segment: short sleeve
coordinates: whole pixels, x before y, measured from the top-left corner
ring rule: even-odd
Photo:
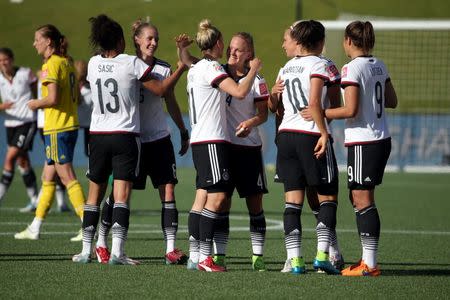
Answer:
[[[341,87],[345,88],[347,86],[359,86],[359,80],[358,75],[355,69],[355,67],[350,64],[347,64],[343,66],[341,73]]]
[[[216,61],[211,61],[206,67],[204,77],[205,81],[213,87],[217,87],[221,80],[225,79],[228,75],[221,64],[220,64]]]
[[[253,91],[254,95],[253,93],[254,102],[263,101],[267,100],[269,98],[269,94],[267,84],[265,80],[262,76],[258,75],[257,76],[254,81]]]
[[[310,75],[310,78],[320,78],[324,80],[324,82],[329,82],[330,80],[327,70],[326,71],[327,66],[327,62],[325,60],[321,60],[317,62],[312,66],[312,67]]]
[[[59,77],[60,68],[61,64],[56,61],[52,59],[49,59],[46,64],[44,64],[42,71],[42,85],[46,85],[50,83],[58,83]]]

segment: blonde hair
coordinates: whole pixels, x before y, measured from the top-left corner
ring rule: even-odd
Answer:
[[[210,20],[206,19],[205,19],[200,22],[198,27],[199,27],[196,37],[196,42],[198,46],[202,51],[210,49],[214,47],[214,46],[217,42],[222,36],[222,35],[219,29],[218,29],[212,25]]]
[[[138,56],[140,53],[139,46],[136,42],[135,38],[141,35],[143,29],[147,27],[150,28],[154,29],[157,33],[158,35],[158,30],[156,26],[155,25],[151,23],[150,18],[148,15],[145,22],[141,19],[136,20],[132,25],[132,37],[133,43],[135,47],[136,53]]]

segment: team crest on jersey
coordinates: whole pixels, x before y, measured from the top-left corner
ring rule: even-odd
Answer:
[[[224,70],[222,66],[223,65],[218,64],[220,63],[215,63],[213,67],[214,67],[215,71],[219,71],[224,72]]]
[[[229,174],[227,170],[225,168],[222,175],[223,180],[228,181],[230,177],[229,178]]]
[[[266,83],[260,83],[259,86],[260,94],[263,95],[268,94],[268,89]]]
[[[342,77],[346,77],[347,75],[347,66],[346,66],[342,68],[342,72],[340,73],[342,73]]]

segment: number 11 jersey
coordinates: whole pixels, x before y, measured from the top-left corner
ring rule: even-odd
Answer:
[[[137,57],[124,54],[120,54],[113,58],[105,58],[100,55],[92,57],[89,62],[87,80],[89,81],[92,93],[93,108],[90,127],[90,132],[94,134],[140,133],[139,102],[139,90],[140,86],[138,81],[145,78],[150,73],[151,69],[147,64]]]
[[[300,111],[309,106],[311,85],[310,84],[311,78],[321,78],[325,82],[322,90],[321,103],[322,108],[326,107],[325,103],[327,91],[327,86],[340,81],[340,75],[333,62],[324,57],[310,55],[312,56],[297,56],[288,61],[285,66],[281,68],[277,78],[283,80],[284,84],[284,90],[282,94],[282,100],[284,108],[284,114],[283,119],[279,127],[280,132],[284,131],[295,132],[317,135],[320,135],[320,131],[314,121],[307,121],[300,115]],[[328,124],[327,129],[329,133]]]

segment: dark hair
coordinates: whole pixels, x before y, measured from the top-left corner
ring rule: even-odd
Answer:
[[[14,55],[13,51],[9,48],[5,48],[7,47],[3,48],[0,48],[0,53],[5,55],[9,57],[12,60],[14,60]]]
[[[36,31],[40,31],[43,37],[50,39],[53,47],[55,51],[55,53],[63,56],[67,56],[68,44],[68,42],[66,38],[54,25],[50,24],[48,24],[38,27]]]
[[[120,24],[103,14],[88,19],[91,24],[91,33],[89,38],[91,46],[94,52],[98,53],[99,49],[102,53],[102,51],[113,50],[117,49],[119,42],[124,39],[123,29]]]
[[[253,38],[251,34],[247,32],[238,32],[232,36],[235,37],[239,37],[243,39],[246,43],[251,53],[251,58],[252,60],[255,56],[254,42]]]
[[[307,21],[301,21],[294,23],[294,25],[290,27],[290,35],[297,43],[301,45],[308,50],[312,50],[316,49],[319,45],[325,38],[325,29],[323,25],[319,22],[314,20],[309,20]]]
[[[133,43],[135,47],[137,55],[139,55],[140,50],[139,49],[139,45],[136,43],[135,38],[136,37],[140,35],[143,29],[147,27],[150,28],[154,29],[157,33],[158,31],[158,30],[156,26],[151,23],[150,23],[149,19],[145,22],[141,20],[143,19],[137,19],[133,24],[131,29],[132,29],[133,36],[132,37]]]
[[[375,42],[375,35],[374,30],[372,24],[368,21],[364,22],[360,21],[355,21],[346,26],[345,32],[345,37],[350,39],[355,46],[362,49],[366,52],[370,52],[374,48]]]
[[[207,19],[203,19],[199,24],[198,27],[198,31],[196,37],[196,42],[199,47],[201,51],[212,49],[220,38],[222,37],[222,35],[219,29],[212,25],[211,21]]]

